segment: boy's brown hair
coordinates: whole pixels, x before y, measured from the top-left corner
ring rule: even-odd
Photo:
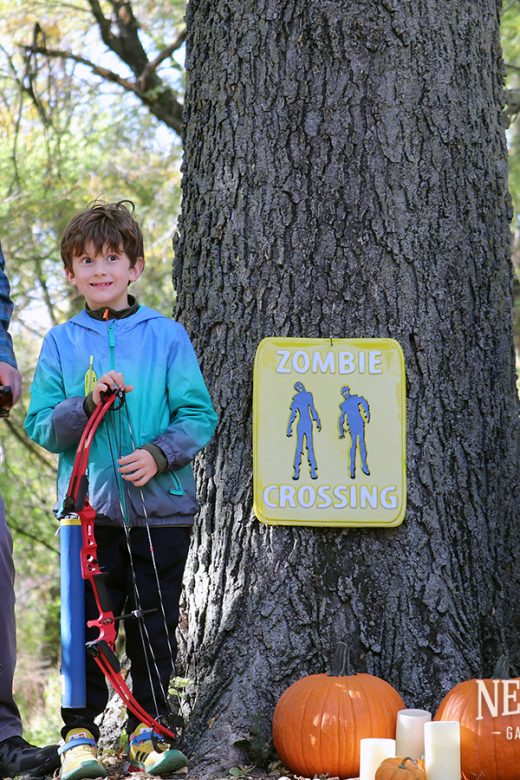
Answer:
[[[114,251],[123,250],[129,258],[131,267],[135,266],[139,257],[144,258],[144,248],[142,232],[138,224],[125,204],[129,204],[133,212],[134,204],[128,200],[123,200],[116,203],[112,203],[96,200],[85,209],[79,212],[70,220],[63,234],[60,247],[61,255],[65,268],[72,272],[72,257],[83,254],[87,243],[92,242],[97,253],[101,252],[106,244]]]

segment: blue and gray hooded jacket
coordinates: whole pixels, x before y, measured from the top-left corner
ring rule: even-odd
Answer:
[[[197,506],[191,460],[211,439],[217,419],[191,343],[183,326],[144,306],[133,314],[123,319],[97,320],[84,311],[64,324],[52,328],[44,339],[31,390],[31,400],[25,424],[28,435],[47,450],[59,454],[57,509],[61,506],[67,490],[77,446],[86,423],[84,377],[93,358],[93,369],[98,377],[112,369],[122,373],[126,384],[134,386],[121,410],[107,413],[93,440],[88,465],[89,499],[103,524],[120,525],[123,521],[133,525],[143,525],[146,517],[151,525],[191,525]],[[117,471],[117,459],[150,442],[160,448],[168,462],[167,471],[156,475],[144,488],[137,488],[121,479]]]

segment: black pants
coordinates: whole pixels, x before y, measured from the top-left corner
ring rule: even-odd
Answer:
[[[188,528],[152,527],[150,531],[166,619],[166,627],[162,612],[147,531],[143,528],[131,528],[129,532],[130,546],[141,609],[154,611],[144,618],[159,673],[159,679],[148,652],[152,681],[148,673],[145,653],[137,619],[125,618],[126,652],[131,664],[132,690],[134,696],[144,709],[154,717],[168,714],[166,698],[172,667],[166,631],[175,660],[176,648],[175,633],[179,617],[179,604],[184,568],[189,546],[190,533]],[[124,529],[106,526],[95,526],[99,563],[107,574],[106,584],[115,616],[128,613],[137,608],[129,553]],[[93,719],[105,710],[108,699],[108,691],[105,676],[87,652],[86,671],[87,707],[79,709],[61,708],[64,725],[62,737],[72,728],[88,728],[98,739],[99,731]],[[86,620],[97,619],[98,611],[90,585],[87,581],[85,598]],[[139,721],[132,713],[128,713],[127,730],[133,732]],[[98,629],[87,629],[86,642],[96,639]]]
[[[15,594],[14,587],[15,572],[12,554],[12,538],[6,522],[2,498],[0,497],[0,625],[2,633],[2,640],[0,646],[0,741],[22,734],[22,725],[19,712],[13,698],[13,690],[12,686],[16,662]]]

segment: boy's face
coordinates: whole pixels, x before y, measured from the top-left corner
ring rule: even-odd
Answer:
[[[87,241],[83,254],[72,256],[72,271],[66,269],[66,275],[72,285],[77,287],[78,291],[85,299],[88,306],[92,309],[98,309],[104,307],[120,310],[125,309],[128,305],[128,283],[137,280],[141,275],[144,265],[144,258],[139,258],[134,266],[130,267],[130,259],[122,249],[115,250],[105,244],[101,253],[97,254],[92,243]]]

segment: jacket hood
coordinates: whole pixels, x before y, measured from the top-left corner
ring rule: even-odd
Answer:
[[[140,304],[139,309],[133,314],[126,318],[117,320],[118,327],[128,331],[145,321],[165,317],[161,313]],[[81,327],[100,333],[106,332],[107,322],[113,321],[97,320],[89,315],[86,310],[82,310],[79,314],[74,317],[68,322]]]

